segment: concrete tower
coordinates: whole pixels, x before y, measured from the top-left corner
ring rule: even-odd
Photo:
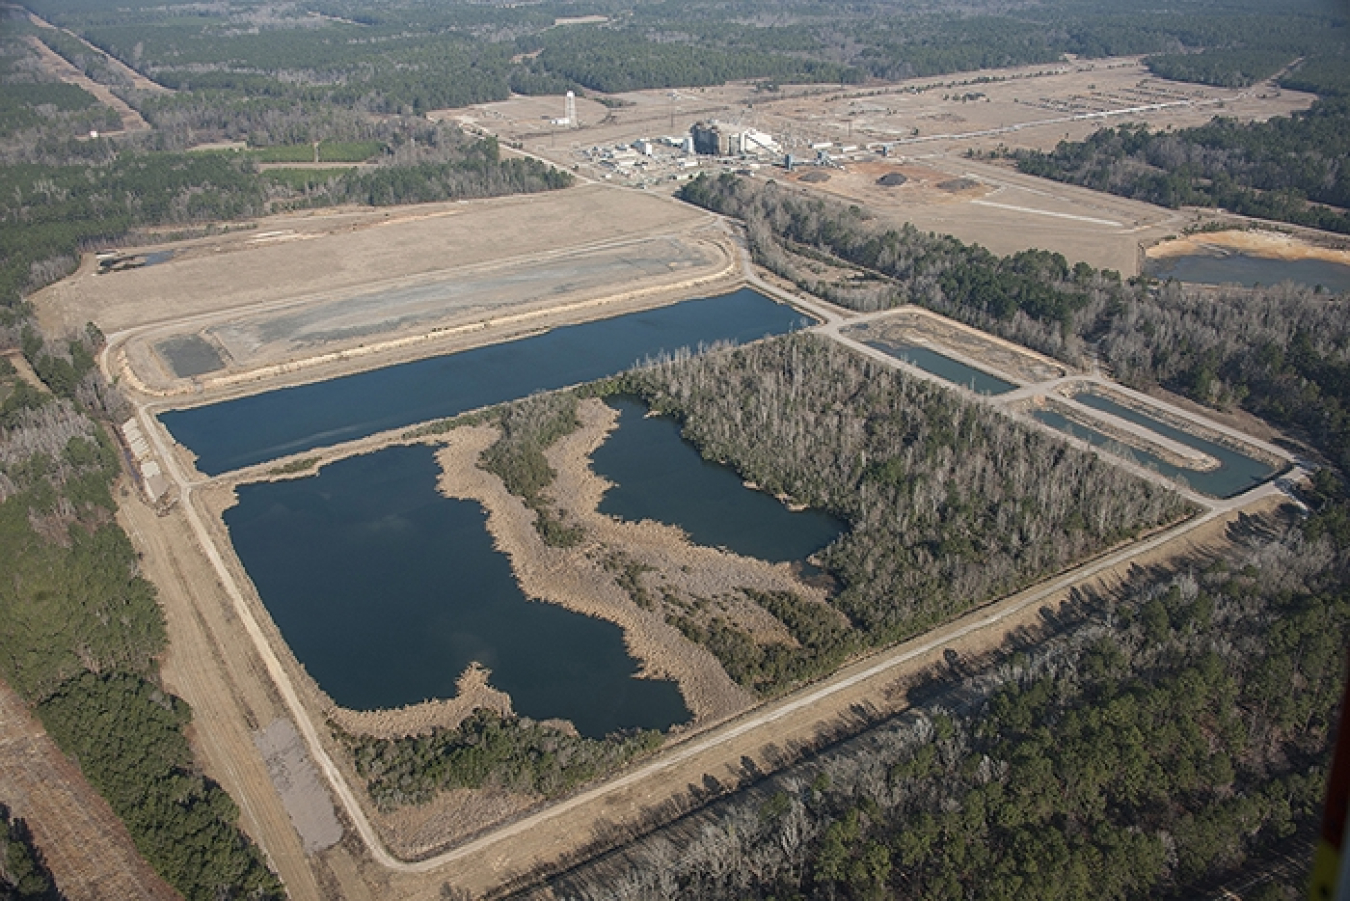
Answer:
[[[575,96],[574,92],[569,90],[565,96],[565,107],[563,123],[566,127],[573,128],[577,127]]]

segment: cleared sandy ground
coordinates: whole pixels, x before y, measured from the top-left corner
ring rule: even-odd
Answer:
[[[1169,209],[1021,174],[1009,167],[942,153],[930,153],[922,157],[848,164],[842,169],[799,168],[791,174],[774,173],[772,177],[807,193],[818,193],[863,204],[881,220],[898,227],[908,222],[922,230],[951,235],[1004,255],[1027,249],[1053,250],[1063,254],[1071,264],[1080,260],[1130,276],[1138,274],[1140,246],[1177,233],[1200,218],[1196,214]],[[890,173],[905,174],[907,182],[888,188],[877,182]]]
[[[1163,241],[1147,249],[1146,254],[1149,258],[1158,259],[1217,251],[1224,253],[1236,251],[1254,256],[1286,260],[1320,260],[1350,266],[1350,239],[1297,229],[1287,231],[1249,230],[1234,229],[1229,231],[1203,232]]]
[[[574,148],[685,134],[695,121],[711,118],[772,133],[790,150],[825,141],[861,145],[874,142],[891,142],[944,150],[991,149],[999,145],[1048,149],[1063,138],[1079,139],[1102,125],[1128,121],[1178,128],[1202,124],[1217,114],[1258,121],[1310,106],[1313,96],[1264,84],[1245,89],[1225,89],[1154,78],[1136,56],[985,70],[862,86],[789,85],[776,92],[762,92],[749,82],[721,86],[627,92],[613,96],[627,105],[612,109],[588,98],[577,98],[578,129],[552,125],[549,120],[563,116],[563,97],[516,97],[511,100],[433,112],[430,118],[451,120],[522,143],[529,151],[571,165]],[[987,135],[976,134],[1008,128],[1006,132]]]
[[[732,271],[733,262],[722,241],[662,234],[570,252],[530,256],[487,266],[469,267],[422,277],[366,285],[356,291],[309,297],[243,315],[223,315],[207,326],[171,326],[143,331],[128,338],[115,351],[128,378],[142,393],[168,396],[217,391],[281,375],[309,371],[328,363],[382,361],[399,352],[427,353],[465,339],[480,341],[547,326],[569,317],[572,321],[614,314],[615,310],[671,292],[688,292],[711,285]],[[185,376],[178,372],[167,347],[187,339],[216,353],[221,363],[209,372]]]
[[[32,296],[44,327],[58,332],[94,321],[109,335],[154,323],[211,325],[213,313],[236,319],[270,305],[294,307],[356,295],[381,285],[412,285],[447,278],[462,269],[541,259],[615,242],[686,233],[708,222],[704,213],[660,198],[584,185],[568,190],[477,201],[439,203],[392,209],[346,208],[268,217],[215,236],[127,251],[173,250],[173,259],[157,265],[99,275],[91,259],[78,273]]]

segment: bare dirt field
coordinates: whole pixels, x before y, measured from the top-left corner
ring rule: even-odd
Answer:
[[[842,169],[797,168],[793,173],[775,173],[773,177],[806,193],[819,193],[866,205],[867,210],[897,227],[907,222],[925,231],[954,235],[966,242],[981,245],[1000,255],[1028,249],[1046,249],[1062,253],[1071,263],[1083,260],[1098,268],[1113,269],[1128,277],[1139,273],[1140,246],[1174,234],[1200,218],[1196,214],[1173,210],[1021,174],[1013,169],[983,161],[935,152],[918,159],[905,158],[844,164]],[[891,172],[906,175],[905,184],[889,187],[877,183]],[[828,180],[808,182],[803,179],[828,173]]]
[[[751,84],[615,95],[626,106],[610,109],[586,98],[578,99],[579,128],[549,124],[562,114],[562,97],[521,98],[432,114],[522,145],[532,153],[596,178],[618,177],[596,166],[592,149],[631,143],[639,138],[682,137],[696,120],[717,119],[733,130],[752,127],[773,135],[785,152],[812,163],[817,155],[812,146],[831,142],[830,155],[841,168],[799,167],[792,175],[783,170],[781,157],[761,160],[754,174],[861,203],[884,218],[978,243],[1002,255],[1029,248],[1050,249],[1129,276],[1138,274],[1140,249],[1197,222],[1196,216],[1021,175],[1009,166],[966,157],[1005,148],[1051,149],[1061,140],[1080,140],[1101,127],[1131,122],[1161,129],[1203,125],[1216,115],[1259,121],[1309,107],[1314,97],[1265,84],[1245,89],[1225,89],[1156,79],[1136,57],[982,71],[846,89],[793,85],[776,92],[761,92]],[[646,165],[633,180],[669,192],[693,173],[741,168],[748,163],[701,158],[696,169],[683,169],[673,150],[666,161]],[[905,174],[906,183],[888,187],[877,182],[887,174]]]
[[[434,204],[391,211],[342,210],[264,219],[257,228],[174,244],[169,261],[126,271],[100,274],[89,260],[77,274],[33,296],[43,326],[59,335],[95,322],[109,335],[114,369],[144,394],[163,397],[233,389],[304,370],[308,378],[389,363],[392,355],[426,356],[448,343],[485,342],[563,321],[575,321],[715,290],[737,271],[725,232],[707,214],[666,198],[586,185],[560,192],[463,203]],[[194,372],[170,353],[185,340],[206,354],[207,363]]]
[[[147,901],[171,901],[180,897],[141,859],[127,831],[104,799],[87,783],[78,769],[63,755],[16,694],[0,682],[0,801],[10,809],[11,816],[25,820],[62,896],[73,901],[100,901],[135,898]]]
[[[438,203],[389,209],[339,208],[273,216],[223,234],[129,251],[171,250],[173,258],[157,265],[99,275],[93,265],[33,296],[44,328],[79,328],[93,319],[109,336],[133,327],[188,320],[223,313],[239,316],[266,304],[310,303],[402,280],[442,277],[466,267],[485,267],[582,251],[590,247],[691,230],[708,221],[700,211],[635,192],[614,192],[591,185],[561,191],[472,201]]]
[[[725,86],[627,92],[613,96],[622,106],[612,109],[586,97],[576,99],[579,128],[551,124],[563,115],[563,97],[525,97],[433,113],[431,118],[452,120],[523,144],[529,151],[570,164],[572,148],[685,134],[695,121],[711,119],[773,133],[789,152],[822,142],[860,145],[885,141],[900,148],[921,146],[959,153],[999,146],[1050,149],[1062,138],[1080,139],[1104,124],[1144,121],[1155,127],[1181,128],[1205,123],[1217,114],[1258,121],[1308,107],[1313,96],[1268,85],[1229,89],[1169,81],[1152,76],[1137,56],[985,70],[842,89],[830,86],[792,85],[775,92],[759,91],[753,83],[732,83]]]

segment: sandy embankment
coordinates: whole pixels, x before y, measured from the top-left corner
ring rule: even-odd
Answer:
[[[488,511],[487,526],[497,547],[508,556],[525,595],[620,625],[630,654],[640,661],[642,677],[675,679],[694,717],[693,726],[714,722],[744,710],[755,702],[752,695],[734,683],[710,654],[686,640],[657,609],[643,610],[616,581],[616,573],[604,565],[616,553],[644,572],[638,577],[653,597],[706,598],[763,635],[789,641],[781,626],[753,605],[740,600],[733,594],[740,586],[815,594],[793,576],[787,565],[773,565],[715,549],[693,546],[680,529],[652,522],[626,523],[598,513],[596,509],[608,484],[590,469],[589,455],[616,425],[617,412],[597,400],[580,404],[581,429],[559,442],[547,454],[557,476],[548,493],[568,523],[585,528],[587,539],[576,548],[552,548],[543,543],[533,525],[534,515],[519,499],[509,494],[499,479],[476,466],[478,455],[497,437],[494,430],[484,427],[455,429],[439,456],[443,472],[439,488],[445,496],[479,501]]]
[[[1298,235],[1258,229],[1236,230],[1197,233],[1161,242],[1147,249],[1144,254],[1151,259],[1164,259],[1195,254],[1240,252],[1250,256],[1286,260],[1320,260],[1350,266],[1350,241],[1334,237],[1325,238],[1326,246],[1312,243]]]

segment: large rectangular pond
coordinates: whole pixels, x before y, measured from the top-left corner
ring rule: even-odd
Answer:
[[[557,329],[532,337],[205,406],[162,413],[159,418],[177,441],[197,455],[197,468],[207,475],[215,475],[277,458],[487,406],[616,374],[649,357],[721,341],[741,343],[787,332],[811,323],[801,313],[748,288],[727,295],[683,302],[660,308]]]

